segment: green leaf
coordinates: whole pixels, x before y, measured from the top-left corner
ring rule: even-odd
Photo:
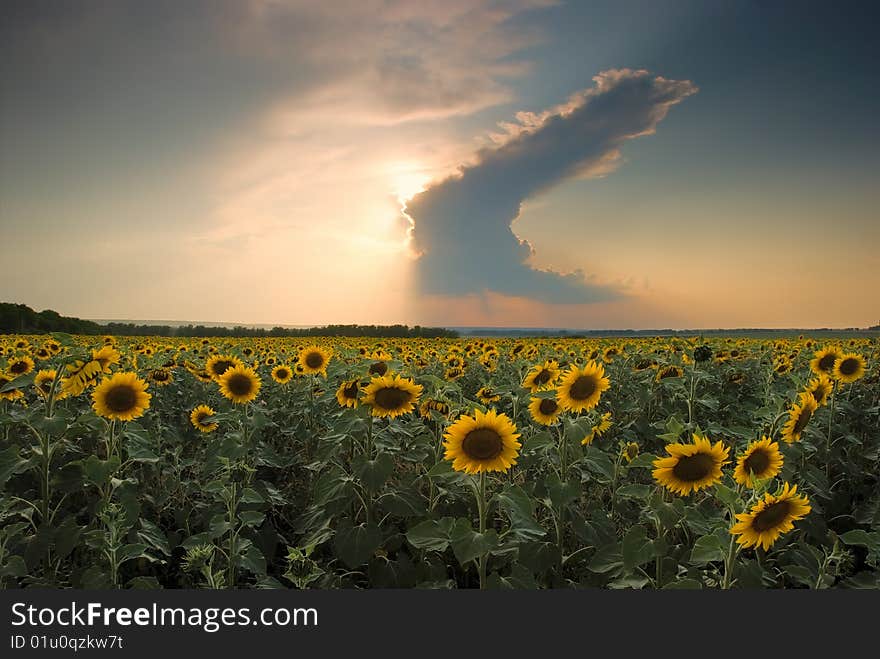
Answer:
[[[119,469],[120,463],[118,456],[114,456],[104,462],[94,455],[90,455],[82,464],[84,473],[88,481],[100,487],[109,483],[111,476]]]
[[[450,540],[453,551],[460,564],[464,565],[495,548],[498,543],[497,533],[493,528],[482,534],[473,530],[469,519],[457,518],[450,532]]]
[[[21,556],[13,555],[9,559],[4,565],[0,566],[0,578],[7,577],[22,577],[26,576],[28,571],[27,566],[24,560]]]
[[[510,522],[511,532],[516,536],[524,540],[533,540],[544,536],[546,532],[535,519],[532,498],[519,486],[508,486],[496,496],[501,508],[507,515]]]
[[[712,534],[702,536],[695,542],[691,552],[690,563],[697,565],[704,565],[713,561],[723,561],[725,557],[725,549],[717,535]]]
[[[641,499],[645,499],[649,496],[653,489],[651,486],[642,484],[629,484],[621,487],[617,489],[617,496],[624,498]]]
[[[656,455],[649,453],[640,453],[637,457],[627,464],[627,468],[648,468],[653,469],[654,467],[653,463],[657,459]]]
[[[334,547],[337,555],[348,568],[353,569],[366,563],[374,553],[382,544],[382,537],[379,527],[374,523],[353,526],[348,519],[342,521],[337,529],[334,538]]]
[[[642,526],[634,526],[628,531],[623,540],[622,545],[622,549],[623,567],[626,572],[631,572],[634,568],[643,564],[651,560],[654,556],[652,541],[647,536],[646,529]]]
[[[620,543],[615,542],[600,547],[593,556],[588,565],[590,571],[602,574],[616,570],[623,566],[623,558]]]
[[[394,463],[392,457],[386,453],[380,453],[374,460],[361,460],[356,463],[355,470],[362,483],[372,492],[378,492],[382,487],[390,476],[394,469]]]
[[[728,507],[732,507],[737,501],[740,498],[735,490],[718,483],[715,486],[715,492],[718,499]]]
[[[155,524],[141,517],[140,522],[140,529],[137,533],[138,538],[149,546],[160,551],[167,556],[171,556],[171,550],[165,533]]]
[[[563,483],[556,474],[551,474],[547,476],[545,483],[551,500],[555,508],[559,510],[578,499],[581,493],[581,488],[578,482],[571,480]]]
[[[11,444],[7,449],[0,451],[0,489],[4,486],[7,480],[13,475],[25,469],[29,462],[20,458],[19,448]]]
[[[147,553],[147,545],[140,543],[133,543],[123,546],[117,553],[117,561],[120,564],[126,561],[138,558],[145,558],[151,561],[156,560],[151,555]]]
[[[416,525],[409,529],[406,534],[407,541],[414,547],[418,549],[441,551],[445,551],[449,545],[450,541],[450,532],[455,521],[450,517],[445,517],[439,520],[427,520]]]
[[[861,546],[876,551],[880,551],[880,533],[876,532],[870,533],[861,529],[855,529],[844,533],[839,536],[845,544],[853,546]]]
[[[244,488],[241,493],[240,502],[248,504],[260,504],[265,503],[265,500],[260,493],[252,488]]]
[[[666,584],[662,589],[702,589],[702,583],[696,579],[688,578],[683,578]]]
[[[260,526],[265,518],[265,514],[259,511],[247,510],[239,513],[238,516],[239,521],[245,526],[252,527]]]

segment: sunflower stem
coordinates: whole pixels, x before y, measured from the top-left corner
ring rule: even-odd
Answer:
[[[827,479],[830,492],[831,486],[830,477],[831,475],[831,457],[832,435],[833,420],[835,408],[836,395],[838,388],[838,382],[835,380],[831,394],[830,409],[826,439],[826,481]]]
[[[726,590],[730,589],[732,582],[733,568],[735,559],[738,552],[738,545],[736,542],[736,536],[730,533],[730,541],[727,556],[724,563],[724,575],[721,589]],[[730,507],[729,515],[731,527],[735,522],[735,511]]]
[[[482,538],[486,531],[486,518],[487,514],[486,493],[486,471],[480,471],[479,492],[477,498],[479,522],[479,532]],[[479,582],[479,588],[482,590],[486,589],[486,573],[488,552],[485,552],[480,555],[478,564]]]

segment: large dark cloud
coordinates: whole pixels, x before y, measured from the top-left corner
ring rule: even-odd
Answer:
[[[523,202],[563,180],[608,166],[625,140],[651,133],[672,106],[698,90],[692,82],[663,79],[645,71],[609,70],[595,76],[596,86],[572,97],[571,103],[539,116],[526,115],[524,124],[499,146],[479,152],[476,164],[463,167],[458,174],[434,185],[412,199],[406,210],[413,223],[412,235],[414,248],[421,253],[418,263],[420,291],[427,294],[459,295],[491,291],[502,294],[533,298],[552,303],[587,303],[613,299],[619,295],[613,287],[592,285],[581,270],[566,274],[533,269],[526,262],[533,251],[529,243],[516,237],[511,228]]]

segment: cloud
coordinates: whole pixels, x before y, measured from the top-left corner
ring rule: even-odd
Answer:
[[[698,90],[692,82],[669,80],[641,70],[606,70],[593,78],[596,86],[573,95],[566,103],[541,113],[519,113],[516,123],[501,124],[502,133],[490,136],[495,145],[478,152],[475,163],[461,168],[458,174],[433,185],[407,203],[406,212],[413,224],[411,234],[413,248],[419,255],[418,267],[420,292],[431,295],[461,295],[489,292],[526,297],[559,304],[591,303],[612,300],[622,295],[617,288],[592,282],[581,269],[568,273],[531,268],[528,263],[534,255],[531,244],[515,235],[511,226],[520,213],[522,203],[558,183],[577,176],[608,174],[619,160],[619,147],[628,140],[652,133],[671,107]]]

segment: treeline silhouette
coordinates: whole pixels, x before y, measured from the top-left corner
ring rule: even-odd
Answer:
[[[457,331],[444,328],[400,325],[332,325],[304,328],[287,328],[283,327],[263,328],[239,326],[229,327],[212,327],[191,324],[180,326],[158,325],[145,325],[113,322],[102,324],[73,317],[65,317],[52,310],[37,312],[24,304],[0,303],[0,334],[38,334],[56,332],[90,335],[108,334],[126,336],[203,337],[286,337],[331,336],[387,338],[455,338],[460,335]]]

